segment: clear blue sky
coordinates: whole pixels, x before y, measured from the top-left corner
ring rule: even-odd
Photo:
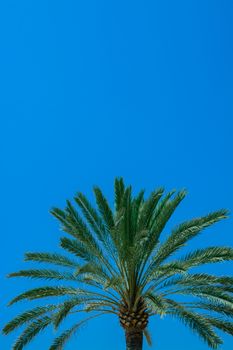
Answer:
[[[189,195],[173,219],[174,223],[224,207],[233,210],[233,168],[232,163],[233,113],[233,2],[229,0],[195,0],[111,1],[7,0],[0,3],[0,73],[1,223],[1,276],[28,266],[22,260],[25,251],[57,251],[58,238],[61,234],[57,224],[47,211],[54,205],[63,207],[66,198],[71,198],[78,189],[91,197],[91,187],[95,184],[101,185],[107,196],[112,200],[112,186],[114,177],[121,175],[138,190],[142,187],[149,191],[163,184],[167,189],[187,187]],[[124,349],[123,333],[116,320],[107,317],[99,321],[93,321],[67,346],[67,350],[76,349],[85,350]],[[154,342],[153,349],[162,350],[175,349],[206,350],[207,346],[177,322],[166,319],[151,321],[150,328]],[[4,277],[1,281],[1,320],[6,321],[25,308],[22,304],[8,310],[5,305],[17,293],[39,284],[23,280],[8,280]],[[224,244],[229,245],[233,243],[232,218],[213,228],[191,243],[191,248],[204,245]],[[54,334],[51,330],[28,346],[29,350],[47,349]],[[1,337],[0,350],[9,350],[16,334],[6,338]],[[217,273],[231,273],[230,266],[226,265],[211,267]],[[224,335],[225,343],[222,350],[232,350],[232,339]]]

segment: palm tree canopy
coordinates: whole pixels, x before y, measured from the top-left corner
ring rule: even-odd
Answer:
[[[82,193],[77,193],[72,204],[69,200],[64,210],[53,208],[51,212],[61,223],[63,231],[68,235],[60,239],[60,245],[68,254],[37,252],[26,253],[25,260],[45,264],[45,268],[23,270],[9,275],[11,277],[24,277],[47,280],[47,285],[29,290],[15,297],[10,303],[10,305],[23,300],[45,299],[52,298],[52,303],[30,309],[17,316],[5,326],[3,331],[6,335],[19,327],[25,327],[13,346],[12,350],[21,350],[38,334],[51,324],[56,330],[71,313],[87,313],[86,318],[77,321],[73,326],[56,337],[49,350],[63,349],[66,343],[79,327],[90,319],[105,314],[113,314],[119,317],[120,323],[126,331],[134,326],[139,327],[150,342],[147,326],[149,317],[169,315],[178,319],[201,337],[213,350],[223,342],[215,330],[233,334],[233,324],[230,320],[233,316],[233,278],[228,276],[218,276],[210,274],[192,272],[192,269],[201,265],[233,260],[233,248],[213,246],[193,251],[182,255],[178,258],[172,259],[173,254],[177,253],[193,238],[200,234],[204,229],[228,216],[228,212],[224,209],[185,222],[175,227],[166,238],[161,237],[167,222],[186,195],[185,191],[172,191],[166,194],[163,188],[159,188],[152,192],[148,198],[144,200],[144,190],[133,197],[131,187],[126,187],[122,178],[116,178],[115,183],[115,207],[113,211],[100,188],[94,187],[96,206],[94,207]],[[185,301],[177,301],[176,295],[182,295]],[[48,285],[51,280],[58,281],[57,285]]]

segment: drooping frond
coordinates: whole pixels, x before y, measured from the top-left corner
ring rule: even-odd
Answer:
[[[200,303],[196,303],[191,305],[192,308],[205,310],[211,312],[215,312],[221,314],[225,315],[224,316],[233,318],[233,304],[232,306],[228,304],[227,305],[219,303],[207,302],[202,302]]]
[[[70,312],[73,308],[83,303],[86,299],[88,300],[85,296],[84,298],[78,297],[74,297],[69,300],[65,301],[60,307],[57,312],[54,316],[53,321],[55,328],[57,328],[60,324],[66,317]]]
[[[34,321],[27,326],[27,327],[22,333],[17,340],[13,346],[12,350],[22,350],[36,335],[47,327],[52,322],[52,318],[48,316],[44,316],[44,317],[39,318]]]
[[[80,326],[80,321],[79,323],[75,325],[68,330],[64,331],[60,336],[54,339],[53,343],[50,347],[49,350],[60,350],[64,349],[65,344],[69,341],[69,340],[76,332],[81,325]]]
[[[231,335],[233,335],[233,322],[230,322],[225,319],[221,318],[212,317],[204,315],[205,319],[214,327],[222,331]]]
[[[17,328],[35,319],[44,314],[52,311],[58,308],[57,307],[56,305],[49,305],[47,306],[43,306],[34,308],[25,312],[24,312],[13,319],[3,328],[3,332],[4,334],[8,334]]]
[[[79,322],[69,329],[63,332],[59,337],[55,338],[53,343],[49,349],[50,350],[62,350],[67,342],[77,331],[80,327],[91,319],[97,317],[101,315],[100,313],[99,315],[95,315],[87,318]]]
[[[211,324],[207,318],[203,315],[193,312],[187,309],[178,303],[172,300],[169,300],[170,307],[167,311],[167,314],[171,315],[173,317],[177,318],[194,332],[198,334],[211,348],[215,349],[219,348],[217,347],[222,344],[222,341],[214,331]]]

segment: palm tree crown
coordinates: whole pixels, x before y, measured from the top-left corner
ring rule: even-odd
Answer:
[[[66,343],[82,324],[95,317],[109,313],[117,316],[125,332],[127,348],[137,350],[142,348],[143,335],[150,341],[147,325],[150,317],[168,315],[177,318],[203,339],[214,350],[223,342],[216,333],[217,329],[233,335],[233,323],[229,321],[233,314],[233,278],[228,276],[219,276],[203,273],[190,273],[192,268],[205,264],[233,260],[233,248],[213,246],[193,251],[172,261],[171,256],[185,246],[187,242],[196,236],[205,228],[227,217],[227,210],[221,210],[184,222],[173,229],[168,237],[161,241],[160,238],[165,226],[177,207],[186,195],[185,191],[174,191],[164,194],[164,188],[159,188],[152,192],[148,198],[144,200],[144,191],[133,197],[131,187],[125,187],[123,179],[115,179],[115,208],[113,212],[99,187],[94,188],[97,207],[95,209],[81,192],[74,197],[77,208],[68,200],[65,210],[53,208],[51,212],[62,223],[62,229],[70,236],[61,238],[60,244],[63,249],[71,254],[70,257],[56,253],[26,253],[25,260],[60,266],[60,270],[47,268],[22,270],[8,276],[13,277],[20,276],[34,279],[55,280],[60,282],[56,285],[48,285],[26,291],[13,299],[9,305],[24,300],[55,298],[53,303],[35,307],[20,314],[5,326],[3,331],[6,335],[21,326],[25,327],[13,346],[12,350],[21,350],[40,332],[51,324],[57,329],[67,316],[76,313],[87,313],[86,318],[77,321],[73,326],[54,339],[50,350],[63,349]],[[177,301],[176,295],[184,295],[185,302]]]

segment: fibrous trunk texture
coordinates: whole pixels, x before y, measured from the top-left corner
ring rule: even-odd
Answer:
[[[126,343],[126,350],[142,350],[143,340],[143,334],[142,330],[135,328],[130,328],[132,329],[128,329],[125,331]]]
[[[141,297],[135,306],[130,308],[125,304],[123,302],[121,308],[120,306],[119,318],[121,326],[125,329],[126,344],[126,350],[142,350],[143,340],[143,330],[147,327],[148,321],[149,316],[147,310],[147,305]]]

